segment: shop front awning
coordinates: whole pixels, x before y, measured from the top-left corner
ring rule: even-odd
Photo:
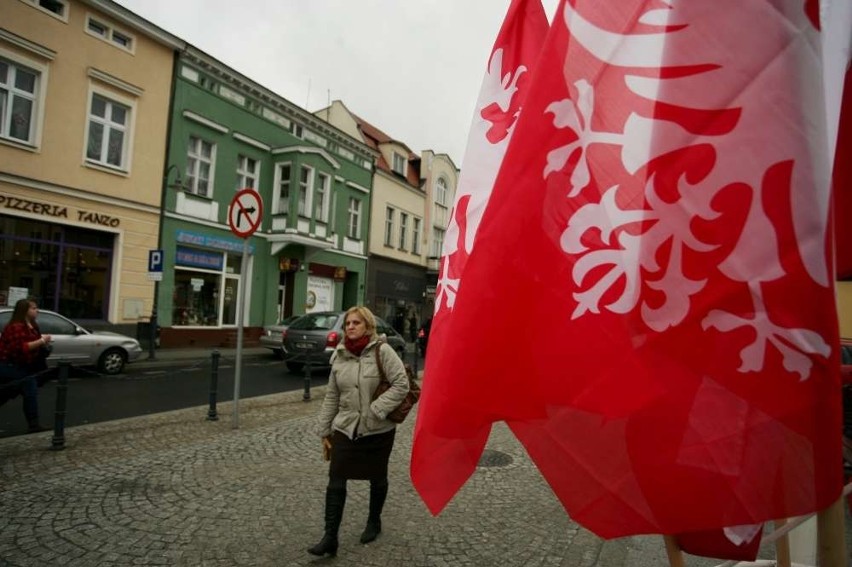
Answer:
[[[315,254],[324,250],[331,249],[334,245],[332,241],[325,239],[317,238],[295,233],[283,233],[281,234],[273,234],[268,237],[270,244],[271,255],[276,256],[289,245],[299,245],[305,247],[305,259],[307,259]]]

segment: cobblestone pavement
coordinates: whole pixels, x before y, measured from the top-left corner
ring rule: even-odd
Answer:
[[[367,547],[357,542],[367,514],[368,483],[351,481],[340,538],[341,546],[337,559],[316,559],[304,551],[321,537],[323,500],[327,469],[311,426],[325,388],[314,388],[312,402],[304,403],[300,391],[241,401],[239,430],[232,429],[231,404],[220,404],[220,422],[205,422],[206,407],[190,409],[68,429],[66,451],[49,452],[50,432],[0,440],[0,566],[258,565],[465,566],[641,567],[667,565],[661,537],[638,537],[604,542],[571,521],[506,427],[496,425],[488,447],[489,467],[481,467],[441,516],[432,518],[409,483],[408,467],[413,419],[400,428],[391,462],[390,493],[383,517],[383,534]],[[705,567],[720,562],[689,557],[688,566]]]

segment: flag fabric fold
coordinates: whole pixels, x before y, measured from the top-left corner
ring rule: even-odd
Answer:
[[[454,340],[448,333],[448,323],[466,264],[473,247],[476,231],[490,198],[497,175],[531,82],[531,74],[548,30],[548,23],[540,0],[512,0],[490,55],[471,126],[451,219],[445,235],[436,294],[436,307],[430,333],[430,347],[426,363],[431,378],[424,384],[415,436],[420,440],[413,451],[411,473],[416,487],[433,513],[437,513],[472,474],[487,439],[493,418],[477,413],[453,415],[452,424],[461,424],[462,436],[438,432],[442,421],[441,408],[449,406],[444,396],[453,396],[453,385],[460,373],[441,364],[441,355],[447,342]],[[478,333],[473,324],[467,332]],[[437,469],[432,466],[437,462],[445,463]]]
[[[464,253],[463,277],[441,271],[455,285],[453,297],[436,311],[411,462],[413,483],[433,514],[441,510],[474,470],[493,421],[506,420],[572,518],[603,537],[709,530],[804,514],[836,501],[841,487],[838,335],[828,230],[831,172],[822,81],[820,35],[811,4],[800,0],[689,2],[623,0],[617,6],[593,0],[562,0],[537,60],[521,111],[470,247],[455,243]],[[753,22],[761,22],[761,34],[752,33]]]

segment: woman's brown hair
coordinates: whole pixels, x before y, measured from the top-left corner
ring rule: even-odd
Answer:
[[[35,302],[29,299],[21,299],[16,302],[12,315],[10,319],[10,323],[15,322],[26,322],[27,318],[27,313],[31,305],[36,306]]]

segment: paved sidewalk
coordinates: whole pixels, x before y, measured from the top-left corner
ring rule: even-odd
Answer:
[[[411,417],[399,430],[390,468],[391,487],[379,539],[366,547],[357,542],[367,514],[368,483],[351,481],[341,534],[341,546],[337,560],[313,558],[304,551],[321,537],[323,500],[327,471],[312,424],[325,388],[314,388],[311,402],[303,402],[299,391],[240,401],[240,430],[232,429],[230,403],[219,404],[221,420],[205,422],[207,406],[68,429],[66,451],[49,452],[50,433],[0,439],[0,566],[257,565],[281,566],[323,564],[370,566],[453,566],[656,567],[667,564],[660,537],[639,537],[605,542],[573,524],[506,427],[496,426],[488,446],[490,467],[481,467],[441,516],[433,519],[415,493],[407,476],[413,421]],[[715,566],[719,561],[688,558],[688,566]]]

